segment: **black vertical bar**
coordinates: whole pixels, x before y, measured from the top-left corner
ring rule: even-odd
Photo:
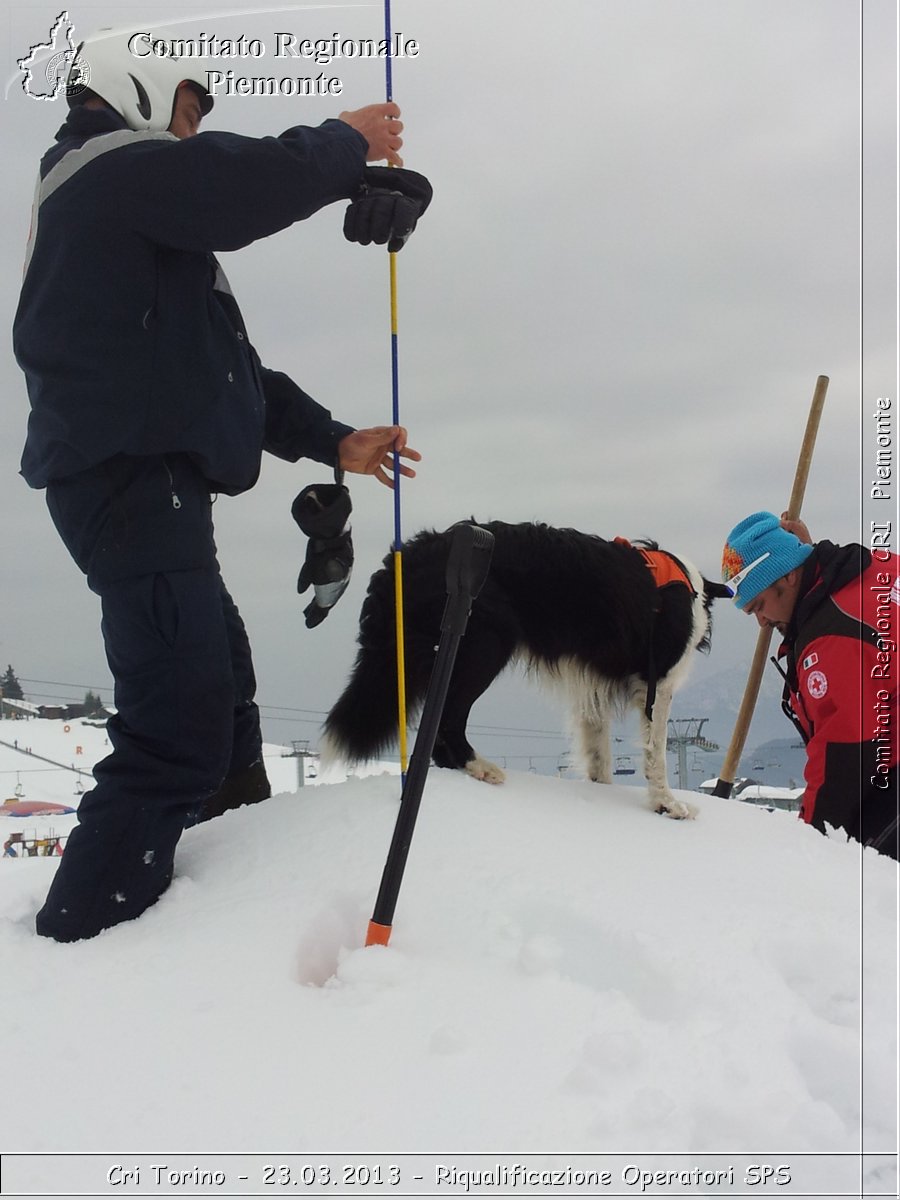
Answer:
[[[391,926],[426,779],[460,641],[465,632],[472,604],[488,574],[494,539],[489,531],[470,523],[454,527],[447,567],[447,584],[448,598],[441,624],[441,638],[427,693],[414,749],[401,796],[401,803],[372,918],[373,924],[387,929]]]

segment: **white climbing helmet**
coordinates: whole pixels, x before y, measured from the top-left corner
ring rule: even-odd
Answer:
[[[201,92],[201,106],[204,115],[211,110],[214,101],[208,91],[207,64],[204,59],[188,56],[179,58],[171,51],[171,39],[160,31],[136,31],[132,28],[101,28],[78,45],[66,85],[69,106],[81,104],[85,89],[90,89],[123,117],[130,129],[138,131],[164,131],[170,125],[178,86],[183,80],[195,84]]]

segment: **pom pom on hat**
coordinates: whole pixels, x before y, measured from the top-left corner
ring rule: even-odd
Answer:
[[[813,546],[802,542],[793,534],[782,528],[779,518],[771,512],[756,512],[742,521],[729,534],[723,551],[722,568],[723,582],[731,588],[734,600],[738,607],[745,608],[758,594],[794,569],[802,565],[813,551]]]

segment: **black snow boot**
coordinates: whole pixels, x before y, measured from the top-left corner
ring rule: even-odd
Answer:
[[[221,815],[226,811],[261,802],[271,796],[271,786],[267,776],[263,761],[261,759],[247,767],[237,771],[227,777],[216,793],[204,800],[198,821],[203,822]]]

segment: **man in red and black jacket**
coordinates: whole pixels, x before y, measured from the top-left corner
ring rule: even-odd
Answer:
[[[777,654],[786,679],[784,709],[800,732],[807,747],[806,785],[800,816],[823,833],[828,825],[845,830],[849,837],[898,859],[898,761],[900,757],[900,712],[898,708],[898,638],[900,634],[900,557],[887,550],[856,545],[838,546],[824,540],[812,545],[804,525],[783,521],[763,511],[747,518],[730,533],[723,556],[723,577],[740,609],[755,616],[760,625],[777,628],[785,638]]]

